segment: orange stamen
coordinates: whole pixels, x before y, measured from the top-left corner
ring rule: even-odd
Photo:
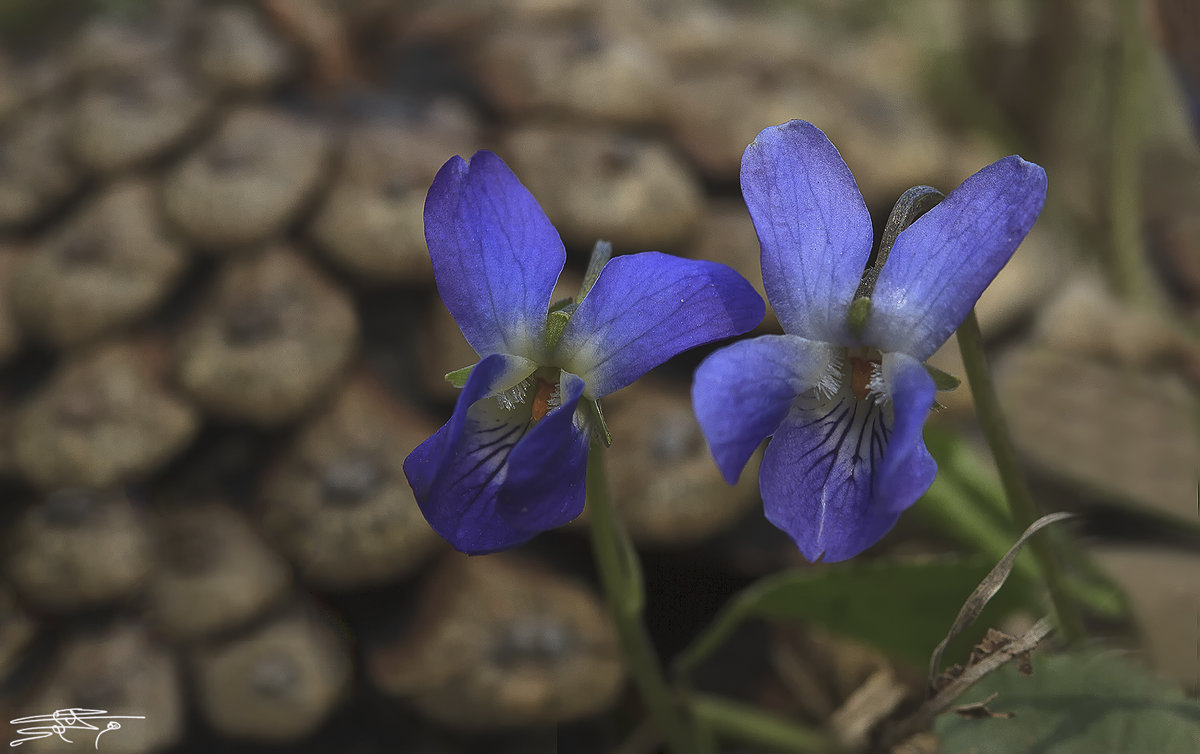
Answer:
[[[536,390],[532,402],[532,418],[535,422],[540,420],[545,417],[552,407],[549,404],[555,390],[555,385],[538,377]]]
[[[857,399],[866,399],[870,392],[868,387],[874,368],[880,362],[850,356],[851,368],[851,392]]]

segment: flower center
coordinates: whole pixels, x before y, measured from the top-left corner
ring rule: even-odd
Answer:
[[[866,359],[855,356],[850,356],[850,383],[852,395],[861,400],[865,400],[872,393],[872,382],[881,367],[881,361],[876,359]]]
[[[839,349],[832,355],[830,362],[813,387],[812,395],[818,402],[833,405],[843,396],[871,403],[887,402],[887,390],[882,371],[882,355],[877,349],[859,347]]]
[[[539,421],[546,416],[549,411],[561,404],[561,397],[558,385],[539,377],[535,378],[536,386],[532,403],[532,412],[531,417],[534,422]]]
[[[558,381],[551,378],[551,373],[559,373],[559,370],[542,369],[496,396],[500,404],[506,411],[513,411],[530,399],[531,421],[538,422],[562,403],[561,393]]]

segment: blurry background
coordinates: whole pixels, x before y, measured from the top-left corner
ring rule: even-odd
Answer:
[[[652,249],[729,263],[760,287],[757,242],[737,189],[740,153],[760,129],[797,117],[817,123],[844,154],[879,226],[903,189],[923,182],[947,191],[981,167],[1014,151],[1047,167],[1051,195],[1037,227],[978,306],[1007,409],[1044,508],[1087,511],[1069,548],[1098,633],[1193,692],[1200,688],[1200,530],[1196,511],[1200,304],[1200,97],[1200,11],[1187,0],[802,1],[566,0],[266,0],[227,2],[125,0],[6,0],[0,6],[0,695],[2,720],[74,706],[147,716],[103,738],[104,751],[591,752],[651,750],[628,736],[638,718],[578,526],[544,535],[515,553],[470,560],[453,554],[424,524],[400,469],[404,456],[448,417],[456,394],[441,376],[476,360],[436,295],[420,225],[425,190],[445,159],[486,147],[500,153],[542,204],[569,247],[561,295],[575,293],[593,241],[608,238],[619,253]],[[651,632],[669,660],[740,586],[803,559],[760,515],[753,462],[736,489],[722,483],[691,415],[687,385],[704,351],[686,354],[606,402],[616,500],[647,561]],[[921,665],[975,578],[898,608],[928,619],[934,629],[896,640],[921,651],[891,657],[858,640],[869,628],[834,629],[863,606],[849,588],[808,621],[745,625],[697,674],[696,684],[853,737],[860,714],[847,702],[867,681],[891,690],[881,715],[922,693]],[[926,433],[943,470],[934,488],[862,562],[960,555],[994,561],[1013,540],[965,388],[946,394]],[[1038,615],[1036,597],[991,620],[1013,626]],[[962,375],[953,340],[933,363]],[[871,623],[902,626],[881,607]]]

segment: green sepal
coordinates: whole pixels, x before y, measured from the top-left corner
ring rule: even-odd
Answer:
[[[445,375],[445,380],[453,386],[460,389],[464,387],[472,371],[476,365],[471,365],[453,371]]]
[[[612,441],[611,434],[605,422],[599,402],[594,400],[582,399],[579,405],[583,408],[587,425],[592,431],[594,437],[603,443],[605,447],[610,447]]]
[[[544,346],[547,353],[552,353],[555,349],[571,316],[569,312],[562,310],[556,310],[549,313],[547,317],[544,338]]]
[[[592,252],[577,301],[582,302],[600,275],[605,264],[612,258],[612,243],[599,239],[595,244]]]
[[[855,336],[860,337],[865,329],[867,319],[869,315],[871,306],[871,302],[869,297],[863,296],[854,299],[851,304],[848,316],[848,327]]]
[[[550,306],[549,311],[553,313],[554,312],[566,309],[574,303],[574,298],[568,297],[555,302]]]
[[[950,391],[955,389],[961,384],[961,380],[955,376],[927,363],[923,365],[934,381],[937,391]]]

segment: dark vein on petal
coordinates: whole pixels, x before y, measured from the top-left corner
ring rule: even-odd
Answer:
[[[878,413],[878,407],[872,404],[867,407],[867,415],[865,419],[856,444],[854,461],[856,467],[859,462],[870,459],[863,455],[863,442],[871,436],[875,423],[876,417]]]
[[[474,474],[477,470],[500,454],[512,448],[523,435],[527,425],[514,425],[512,430],[497,440],[474,448],[465,455],[469,458],[476,456],[479,451],[494,448],[491,452],[478,459],[476,463],[456,478],[461,481]],[[488,479],[490,481],[504,464],[499,464]],[[517,438],[508,444],[501,444],[515,434],[519,434]]]

